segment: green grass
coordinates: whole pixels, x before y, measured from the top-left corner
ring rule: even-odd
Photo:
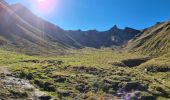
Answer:
[[[117,85],[113,88],[113,84],[124,84],[125,87],[128,84],[136,83],[137,82],[144,85],[148,85],[147,93],[147,95],[153,95],[160,98],[162,97],[166,98],[169,94],[170,88],[170,82],[169,75],[170,77],[170,72],[162,73],[163,72],[153,73],[144,71],[145,65],[149,66],[153,63],[160,66],[160,62],[154,63],[154,61],[155,60],[162,62],[162,64],[170,61],[167,59],[163,59],[164,56],[159,58],[156,58],[145,63],[137,67],[131,67],[133,68],[126,67],[122,67],[113,65],[114,62],[120,62],[126,59],[132,59],[144,57],[144,56],[137,53],[131,53],[123,51],[114,51],[110,49],[103,49],[99,50],[93,49],[83,49],[81,50],[70,50],[70,55],[56,56],[29,56],[0,50],[0,58],[1,60],[0,65],[9,67],[14,74],[18,77],[22,78],[29,79],[33,85],[41,90],[46,92],[53,97],[58,99],[61,98],[66,100],[74,98],[79,99],[85,98],[90,99],[94,98],[97,99],[101,99],[106,97],[115,98],[112,94],[116,92],[115,88],[119,87]]]
[[[132,52],[137,51],[146,55],[157,56],[159,56],[170,52],[170,40],[169,42],[170,38],[170,21],[168,21],[163,23],[155,25],[154,26],[149,28],[144,31],[143,32],[143,33],[128,44],[127,48],[130,48],[134,51]]]

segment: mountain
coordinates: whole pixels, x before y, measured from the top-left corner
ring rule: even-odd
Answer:
[[[125,29],[120,29],[115,26],[109,30],[101,32],[96,30],[83,31],[79,30],[75,31],[71,30],[65,30],[39,17],[34,14],[28,9],[22,5],[20,4],[8,5],[6,2],[2,1],[0,3],[0,9],[1,7],[0,14],[0,35],[1,47],[9,50],[26,53],[31,55],[38,54],[42,54],[48,53],[53,54],[58,53],[56,54],[61,54],[67,49],[72,48],[76,48],[78,49],[86,47],[100,48],[101,47],[110,47],[116,45],[116,46],[120,46],[125,44],[131,39],[141,32],[141,31],[126,27]]]
[[[67,34],[79,43],[85,47],[92,47],[99,48],[103,46],[104,47],[110,47],[114,45],[119,46],[125,44],[131,39],[135,36],[140,33],[140,31],[130,28],[126,27],[125,29],[121,29],[117,28],[116,24],[114,27],[107,31],[100,32],[96,30],[82,31],[81,30],[75,31],[68,31]]]
[[[115,26],[109,30],[104,32],[100,32],[96,30],[83,31],[79,30],[75,31],[69,30],[71,31],[66,31],[55,25],[46,21],[41,18],[40,18],[35,15],[25,7],[23,5],[19,4],[14,4],[16,5],[11,5],[11,8],[14,9],[16,14],[20,16],[21,18],[29,23],[33,26],[39,29],[44,31],[47,34],[52,37],[52,40],[61,42],[76,48],[88,47],[92,47],[99,48],[102,46],[106,47],[114,45],[121,45],[125,43],[139,33],[140,33],[140,31],[130,28],[126,28],[123,30],[119,29]]]
[[[71,46],[79,48],[81,46],[78,44],[76,44],[76,42],[65,34],[65,31],[59,27],[39,17],[34,14],[27,8],[21,4],[13,4],[15,5],[11,5],[10,8],[13,9],[13,10],[15,13],[16,14],[21,18],[32,26],[40,30],[45,34],[43,35],[50,37],[50,40],[56,42],[58,42],[64,45]]]
[[[143,30],[137,30],[127,27],[123,29],[118,28],[116,25],[106,31],[101,32],[96,30],[80,31],[82,30],[65,30],[37,16],[24,6],[20,4],[9,5],[2,0],[0,2],[0,100],[52,100],[104,100],[102,99],[111,100],[168,100],[170,97],[170,21],[158,23],[153,26]],[[113,47],[111,48],[100,48],[102,47]],[[133,52],[126,51],[127,49]]]
[[[48,50],[51,53],[56,52],[54,53],[58,53],[62,50],[61,49],[64,51],[63,49],[67,47],[58,42],[53,42],[49,36],[45,36],[44,32],[33,26],[25,21],[21,18],[11,9],[10,10],[10,5],[7,4],[1,1],[0,4],[0,34],[1,48],[4,48],[10,50],[19,52],[23,52],[27,54],[39,54],[40,52],[43,53],[47,53]]]
[[[129,42],[127,47],[131,49],[132,50],[139,51],[143,53],[143,54],[156,55],[164,54],[169,52],[170,48],[170,21],[166,21],[168,22],[164,22],[158,23],[155,25],[149,28],[143,30],[143,32],[139,35]]]

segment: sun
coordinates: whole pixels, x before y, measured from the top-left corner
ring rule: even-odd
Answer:
[[[50,14],[50,16],[56,13],[59,9],[58,10],[59,6],[59,0],[28,0],[28,4],[29,2],[31,4],[31,8],[34,12],[35,13],[39,14],[41,17],[41,15],[45,16],[49,16]]]
[[[46,0],[38,0],[38,2],[44,2]]]

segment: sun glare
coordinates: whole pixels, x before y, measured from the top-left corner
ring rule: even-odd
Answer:
[[[56,12],[58,3],[58,0],[30,0],[30,1],[33,5],[33,9],[38,13],[48,15],[48,14],[52,14],[52,13]]]
[[[46,0],[38,0],[38,2],[44,2]]]

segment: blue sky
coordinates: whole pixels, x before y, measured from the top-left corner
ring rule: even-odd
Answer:
[[[170,0],[56,0],[57,6],[55,10],[49,14],[45,14],[41,12],[41,13],[34,9],[32,7],[33,4],[26,2],[28,3],[24,2],[29,0],[5,0],[9,3],[14,3],[19,2],[23,4],[33,11],[36,14],[66,30],[75,30],[79,29],[83,30],[96,29],[102,31],[107,30],[116,24],[118,27],[123,28],[128,26],[134,28],[138,29],[142,29],[153,25],[157,22],[169,20],[170,18]]]

